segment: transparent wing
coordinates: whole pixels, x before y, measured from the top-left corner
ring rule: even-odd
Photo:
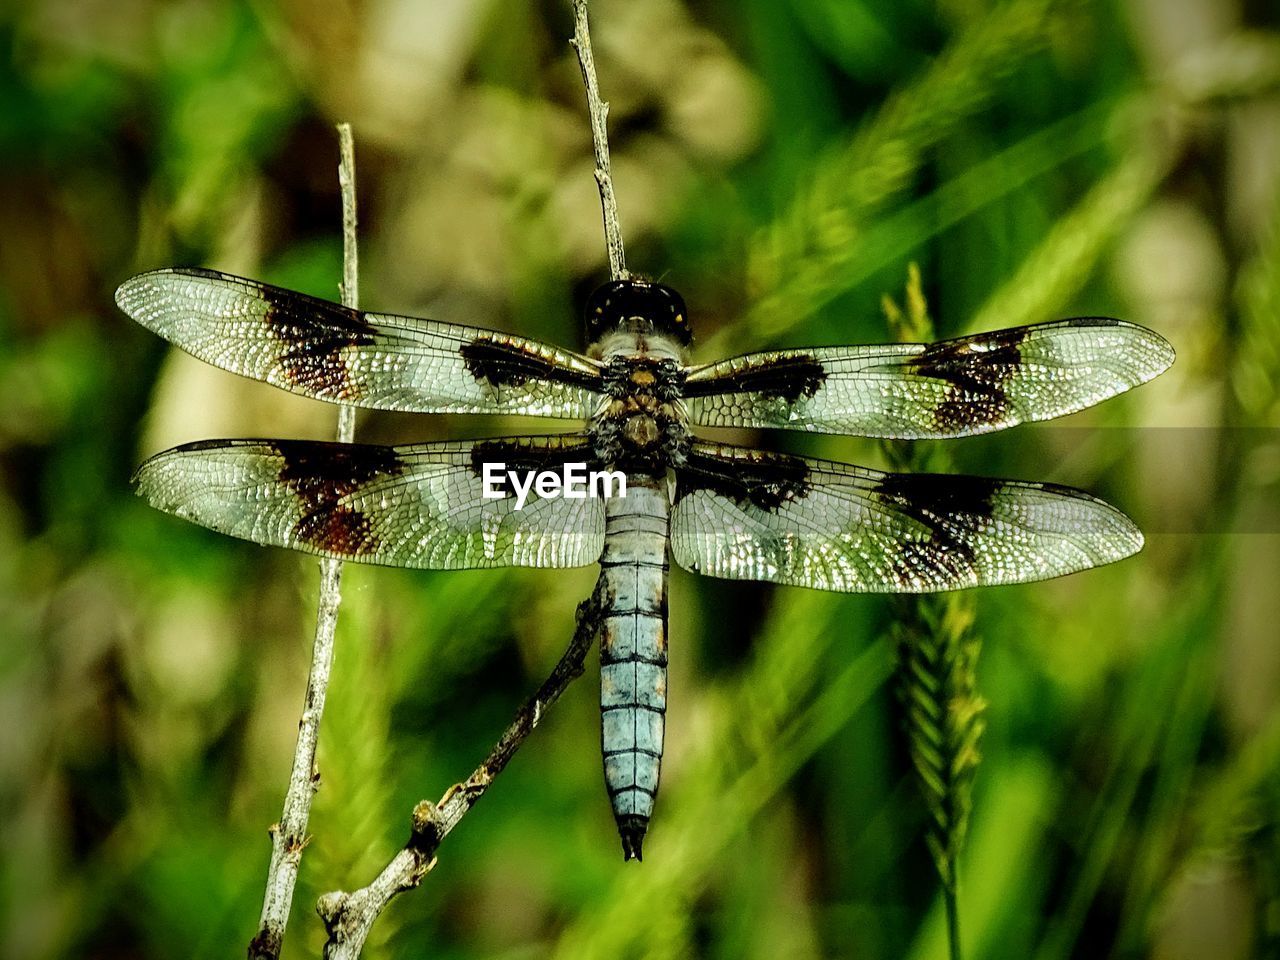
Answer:
[[[1112,506],[1070,487],[965,476],[884,473],[854,466],[722,445],[694,444],[687,465],[678,470],[671,532],[673,556],[680,565],[695,572],[730,579],[756,580],[844,592],[924,592],[1041,580],[1116,561],[1141,550],[1143,538],[1131,520]]]
[[[531,491],[521,510],[509,486],[501,484],[502,499],[483,497],[484,463],[503,464],[510,470],[558,469],[563,463],[591,460],[590,442],[576,437],[526,437],[462,443],[452,442],[393,447],[286,440],[205,440],[165,451],[144,462],[134,477],[140,492],[153,506],[217,531],[245,539],[331,557],[403,567],[453,569],[511,566],[572,567],[594,563],[602,552],[605,516],[600,499],[539,498]]]
[[[1170,366],[1175,356],[1167,341],[1143,327],[1107,318],[1079,318],[1004,330],[933,343],[838,347],[751,354],[689,369],[685,391],[691,421],[708,426],[778,428],[890,438],[947,438],[989,432],[1025,422],[1045,420],[1078,411],[1154,378]]]
[[[586,357],[537,342],[492,331],[411,317],[363,312],[289,290],[208,270],[176,269],[144,273],[123,283],[116,292],[117,305],[135,320],[195,356],[218,367],[311,397],[381,409],[416,412],[520,414],[575,419],[589,418],[599,405],[600,365]]]

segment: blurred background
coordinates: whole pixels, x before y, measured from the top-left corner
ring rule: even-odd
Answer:
[[[610,115],[615,181],[630,266],[684,292],[705,358],[769,346],[889,340],[882,297],[899,299],[914,260],[939,336],[1085,314],[1118,315],[1161,331],[1180,358],[1159,381],[1069,420],[946,445],[954,469],[1077,484],[1125,508],[1149,535],[1140,557],[1059,581],[966,594],[986,722],[960,873],[960,921],[970,957],[1280,957],[1280,49],[1280,11],[1268,0],[592,0],[595,55]],[[362,306],[504,329],[577,347],[581,302],[607,270],[568,0],[178,0],[50,0],[5,5],[0,27],[0,955],[14,958],[239,956],[256,929],[269,850],[266,829],[279,815],[304,687],[318,580],[315,560],[230,540],[151,511],[132,495],[128,476],[141,457],[180,441],[219,436],[331,437],[335,410],[218,372],[174,351],[113,308],[114,286],[143,268],[200,264],[336,298],[342,252],[335,121],[354,124],[358,164]],[[672,571],[669,753],[643,865],[624,864],[601,779],[595,659],[440,853],[438,869],[382,916],[366,954],[379,957],[946,957],[942,899],[894,676],[896,608],[885,600],[714,581]],[[322,891],[364,885],[407,837],[410,808],[467,775],[562,652],[595,570],[420,573],[348,566],[313,818],[284,956],[318,956],[324,933],[311,908]],[[391,443],[554,429],[545,422],[364,415],[357,438]],[[739,435],[735,439],[876,466],[886,451],[857,439]]]

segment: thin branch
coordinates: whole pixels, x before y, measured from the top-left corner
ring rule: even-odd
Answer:
[[[280,954],[303,850],[309,840],[306,832],[313,796],[320,782],[315,762],[319,732],[334,655],[334,637],[341,599],[342,562],[326,558],[321,561],[321,580],[311,666],[289,782],[280,821],[271,827],[272,850],[259,928],[248,949],[249,960],[276,960]],[[349,124],[338,125],[340,144],[339,181],[342,195],[344,251],[342,302],[353,309],[358,306],[358,273],[356,231],[356,191],[353,142]],[[354,437],[355,409],[343,404],[338,413],[337,440],[350,443]]]
[[[582,74],[590,117],[595,165],[595,175],[601,199],[603,220],[611,272],[612,279],[627,279],[629,275],[625,263],[625,255],[611,175],[607,126],[609,105],[601,99],[597,81],[588,23],[587,0],[573,0],[575,31],[571,43],[576,50]]]
[[[584,660],[598,630],[603,586],[599,580],[590,598],[578,606],[574,638],[552,672],[520,710],[486,758],[466,780],[450,788],[437,803],[423,800],[414,807],[410,838],[369,885],[351,892],[335,891],[321,896],[316,907],[329,935],[324,950],[325,960],[356,960],[375,922],[396,895],[418,886],[435,865],[438,847],[472,807],[476,804],[569,684],[583,673]],[[587,96],[596,166],[595,175],[601,198],[603,220],[612,279],[627,279],[625,256],[610,171],[607,125],[608,105],[600,98],[587,20],[586,0],[573,0],[576,32],[571,42],[577,52]]]
[[[349,123],[341,123],[337,125],[340,147],[339,180],[342,202],[343,224],[343,276],[341,288],[342,304],[353,309],[359,308],[357,226],[356,175],[352,129]],[[356,409],[353,405],[344,404],[339,406],[337,441],[345,443],[353,443]],[[335,562],[334,566],[340,575],[341,562]]]
[[[451,787],[436,804],[424,799],[414,808],[410,839],[369,885],[352,892],[332,892],[322,896],[316,906],[329,934],[324,953],[325,960],[353,960],[358,957],[375,920],[395,896],[417,886],[436,864],[435,854],[441,843],[482,796],[570,683],[583,673],[584,660],[599,626],[601,588],[598,584],[591,598],[579,605],[574,635],[570,645],[545,681],[521,708],[489,754],[468,779]]]

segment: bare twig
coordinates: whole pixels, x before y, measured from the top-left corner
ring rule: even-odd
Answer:
[[[390,901],[400,893],[416,887],[436,863],[435,853],[444,839],[479,800],[545,714],[572,681],[582,674],[584,661],[598,628],[601,588],[598,584],[591,598],[579,605],[573,640],[546,680],[522,707],[489,754],[468,779],[451,787],[436,804],[424,799],[413,809],[410,839],[369,885],[353,892],[331,892],[321,897],[316,907],[329,933],[324,954],[326,960],[353,960],[358,957],[374,922]]]
[[[306,832],[313,796],[320,782],[315,762],[319,732],[334,654],[334,638],[341,598],[342,562],[331,559],[321,560],[321,580],[311,666],[290,778],[280,821],[271,827],[272,851],[259,928],[248,949],[250,960],[276,960],[280,954],[303,850],[309,839]],[[351,309],[358,306],[358,279],[356,233],[356,193],[353,140],[349,124],[338,125],[340,144],[339,179],[342,197],[344,246],[342,302]],[[339,407],[337,440],[350,443],[354,437],[355,408],[344,404]]]
[[[573,0],[575,32],[571,42],[577,53],[587,98],[595,159],[595,177],[600,193],[604,227],[609,258],[611,277],[615,279],[626,279],[629,275],[626,268],[624,248],[611,176],[607,128],[608,104],[601,99],[596,76],[588,23],[587,0]]]
[[[351,892],[337,891],[322,895],[316,906],[328,933],[324,954],[326,960],[353,960],[358,957],[376,919],[395,896],[417,886],[434,866],[439,845],[483,795],[567,686],[583,672],[583,663],[599,626],[602,584],[599,580],[591,597],[578,606],[574,638],[556,666],[531,699],[524,704],[487,757],[466,780],[451,787],[436,804],[424,799],[413,809],[410,839],[369,885]],[[599,190],[612,279],[627,279],[625,255],[610,172],[607,121],[608,106],[599,95],[587,19],[586,0],[573,0],[575,33],[572,43],[577,53],[587,97]]]
[[[341,291],[342,304],[355,310],[359,306],[357,228],[356,178],[353,137],[350,123],[337,124],[340,146],[339,181],[342,200],[343,226],[343,275]],[[338,442],[351,443],[354,437],[356,407],[347,404],[339,405],[337,436]],[[335,571],[340,574],[341,562],[334,562]]]

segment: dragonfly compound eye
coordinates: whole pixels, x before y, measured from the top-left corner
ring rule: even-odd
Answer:
[[[627,330],[669,337],[682,346],[688,346],[692,340],[692,331],[685,302],[677,291],[665,285],[642,280],[612,280],[593,292],[587,302],[585,319],[588,342],[594,342],[612,331]]]

